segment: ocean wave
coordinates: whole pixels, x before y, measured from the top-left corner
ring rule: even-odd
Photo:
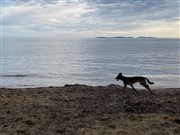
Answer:
[[[0,75],[0,77],[5,78],[26,78],[24,77],[33,78],[54,78],[52,77],[57,75],[56,74],[52,75],[46,74],[39,74],[33,73],[31,74],[4,74]]]
[[[9,75],[0,75],[0,77],[26,77],[30,75],[20,74],[11,74]]]

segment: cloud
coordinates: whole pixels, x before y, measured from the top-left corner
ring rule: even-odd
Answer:
[[[77,4],[73,3],[60,2],[60,3],[55,4],[51,4],[46,7],[44,7],[38,4],[34,5],[29,5],[29,3],[24,3],[19,5],[15,5],[7,6],[3,7],[2,21],[3,27],[3,32],[4,34],[10,32],[12,33],[14,28],[14,31],[18,31],[21,29],[23,34],[24,29],[25,30],[34,31],[44,33],[41,35],[44,35],[45,31],[47,35],[49,34],[54,35],[54,33],[58,33],[57,30],[60,33],[68,33],[82,30],[86,29],[84,27],[85,25],[81,23],[84,21],[81,17],[83,13],[84,14],[89,13],[93,11],[93,9],[91,9],[84,3]]]
[[[12,3],[16,5],[26,4],[33,5],[45,5],[56,4],[62,2],[73,3],[80,2],[80,0],[4,0],[4,2],[8,3],[6,2]]]
[[[173,28],[177,34],[177,22],[179,22],[179,2],[176,0],[163,0],[159,1],[141,0],[110,0],[112,1],[104,0],[40,0],[4,0],[3,5],[2,12],[3,10],[2,19],[3,30],[8,36],[8,31],[11,31],[11,33],[22,30],[22,31],[34,31],[34,33],[38,32],[38,34],[43,33],[42,35],[47,34],[69,33],[76,35],[80,33],[83,35],[95,35],[99,34],[110,35],[116,35],[125,33],[131,35],[135,31],[139,31],[141,35],[143,30],[145,36],[146,35],[145,31],[151,29],[155,28],[162,31],[167,29],[166,33],[171,27],[171,33]],[[150,34],[154,34],[151,31]]]

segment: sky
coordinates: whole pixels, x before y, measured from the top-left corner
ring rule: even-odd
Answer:
[[[147,36],[165,38],[179,38],[180,12],[180,4],[179,0],[0,0],[1,4],[1,30],[2,36],[7,37],[89,37],[106,36],[110,37],[117,36],[133,36],[131,37]]]

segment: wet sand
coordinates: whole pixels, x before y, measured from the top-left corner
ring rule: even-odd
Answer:
[[[157,89],[152,91],[156,94],[152,95],[146,90],[138,90],[139,94],[135,93],[132,89],[127,89],[123,94],[121,86],[112,84],[107,86],[90,86],[75,84],[77,85],[66,85],[63,87],[30,88],[19,88],[15,89],[5,88],[0,89],[0,134],[3,135],[73,135],[129,135],[133,134],[138,135],[164,135],[168,134],[176,135],[180,135],[180,88]]]

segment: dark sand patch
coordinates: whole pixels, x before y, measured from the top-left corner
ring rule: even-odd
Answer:
[[[41,134],[46,135],[89,135],[121,135],[137,134],[158,135],[169,134],[176,135],[180,134],[180,88],[163,89],[159,90],[152,90],[157,95],[151,95],[148,91],[140,90],[138,96],[132,89],[128,89],[122,94],[122,87],[117,85],[99,86],[94,87],[83,85],[66,85],[62,87],[34,88],[22,89],[0,89],[0,133],[4,135],[13,134],[21,135],[22,134],[37,135]]]

